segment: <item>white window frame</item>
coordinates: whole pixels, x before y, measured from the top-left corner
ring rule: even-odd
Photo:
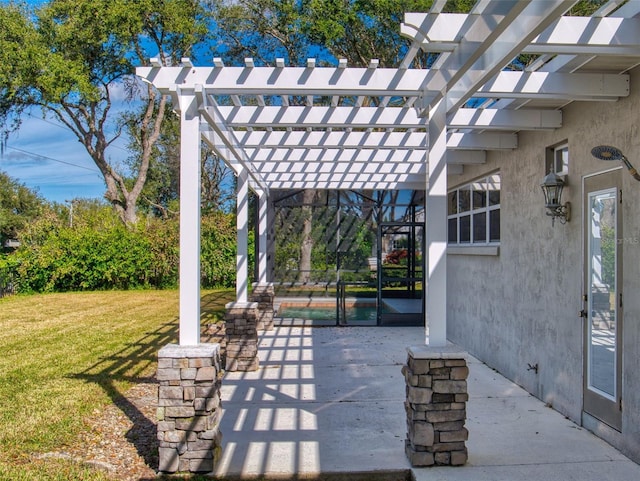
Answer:
[[[553,147],[553,153],[552,168],[554,173],[560,176],[566,175],[568,174],[569,160],[569,146],[566,142]]]
[[[489,197],[490,190],[488,186],[492,177],[497,176],[501,185],[501,176],[500,172],[493,172],[475,180],[452,189],[448,193],[448,207],[451,200],[449,195],[456,193],[455,197],[457,202],[456,213],[450,213],[448,209],[447,221],[449,226],[450,221],[455,219],[456,225],[456,240],[454,243],[448,238],[448,246],[500,246],[500,240],[490,240],[491,226],[491,212],[500,210],[500,203],[490,206]],[[482,240],[474,239],[474,220],[478,214],[485,213],[485,238]],[[474,186],[477,193],[479,185],[484,187],[483,192],[485,199],[484,206],[473,206],[473,192]],[[469,216],[469,241],[461,242],[460,236],[461,232],[461,218]],[[460,211],[460,191],[469,191],[470,201],[469,210]]]

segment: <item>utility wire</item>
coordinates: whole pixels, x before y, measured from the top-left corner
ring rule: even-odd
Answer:
[[[83,169],[88,170],[94,173],[100,173],[98,170],[88,167],[57,159],[25,150],[7,145],[5,147],[31,156],[44,159],[63,164]]]

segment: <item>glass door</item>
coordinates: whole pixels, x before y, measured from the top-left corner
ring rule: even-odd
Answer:
[[[380,227],[382,243],[386,248],[386,254],[379,257],[379,288],[378,292],[379,300],[379,325],[424,325],[424,316],[423,283],[424,278],[423,259],[424,226],[416,222],[405,222],[403,223],[382,223]]]
[[[619,430],[621,429],[622,313],[623,300],[621,288],[622,264],[622,249],[619,241],[622,237],[622,228],[620,202],[620,170],[585,178],[585,283],[586,291],[584,296],[585,306],[583,313],[586,324],[584,331],[585,339],[584,411]]]

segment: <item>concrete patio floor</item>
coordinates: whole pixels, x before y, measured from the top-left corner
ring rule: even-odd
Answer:
[[[468,383],[470,398],[467,404],[468,462],[465,466],[412,469],[404,453],[406,422],[404,407],[405,386],[400,367],[406,362],[406,346],[424,344],[424,329],[417,327],[314,327],[276,324],[275,331],[262,333],[259,342],[260,370],[248,373],[226,373],[222,386],[223,409],[221,428],[223,435],[223,454],[215,472],[219,477],[249,479],[259,477],[282,479],[307,478],[344,473],[344,479],[402,479],[455,481],[540,480],[620,481],[640,479],[640,467],[606,443],[562,416],[474,358],[469,358],[470,373]]]

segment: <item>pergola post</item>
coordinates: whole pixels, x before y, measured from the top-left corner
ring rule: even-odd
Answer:
[[[243,169],[237,176],[237,230],[236,285],[236,302],[247,302],[248,276],[248,217],[249,211],[248,207],[249,197],[248,173]]]
[[[179,340],[181,346],[199,345],[200,339],[200,209],[201,175],[199,117],[195,96],[182,93],[181,98],[180,193],[180,265],[179,269],[180,297]]]
[[[219,344],[200,343],[200,196],[201,189],[200,128],[200,118],[195,94],[186,91],[179,91],[179,99],[181,127],[180,166],[180,291],[179,345],[170,344],[162,348],[158,353],[157,379],[159,384],[157,417],[158,447],[158,470],[164,473],[187,472],[195,473],[212,471],[216,465],[221,453],[221,434],[219,428],[219,421],[221,417],[220,394],[220,377],[221,365]]]
[[[268,282],[268,267],[267,262],[268,254],[267,250],[268,232],[268,224],[267,220],[268,208],[268,195],[264,192],[260,192],[258,198],[258,221],[257,225],[258,229],[258,284],[264,284]]]
[[[426,216],[427,276],[426,303],[426,324],[428,328],[427,345],[435,347],[446,346],[446,318],[447,314],[446,305],[446,273],[447,223],[447,165],[446,96],[429,110],[428,138],[429,142],[427,192],[425,210]]]
[[[275,279],[275,224],[276,220],[275,211],[275,204],[271,201],[267,201],[266,210],[267,232],[266,240],[267,242],[266,252],[267,272],[267,279],[272,283]]]
[[[429,147],[426,207],[427,276],[426,313],[428,327],[427,346],[409,347],[407,363],[403,368],[406,384],[407,438],[405,444],[405,452],[412,466],[461,465],[466,463],[468,455],[465,443],[468,438],[468,431],[465,426],[466,414],[468,368],[465,353],[456,346],[447,346],[446,329],[446,261],[447,237],[447,157],[446,106],[447,100],[446,95],[429,109]]]
[[[248,302],[248,258],[249,176],[247,170],[243,169],[237,174],[237,205],[236,209],[237,223],[236,291],[236,301],[226,304],[225,323],[226,347],[225,367],[227,371],[252,371],[258,369],[257,344],[258,339],[257,332],[259,319],[258,302]]]
[[[274,300],[275,294],[273,282],[268,282],[268,254],[267,250],[268,246],[268,196],[266,192],[258,189],[258,209],[256,222],[257,240],[257,282],[253,284],[253,289],[250,295],[250,301],[258,303],[258,313],[257,330],[273,330],[274,326]]]

